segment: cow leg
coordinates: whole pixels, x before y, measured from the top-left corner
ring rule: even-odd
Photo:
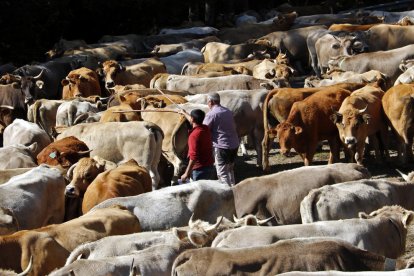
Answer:
[[[243,156],[248,156],[248,153],[246,148],[247,140],[247,136],[244,136],[240,138],[240,146],[242,153]]]
[[[381,153],[382,153],[383,158],[384,158],[388,161],[390,161],[389,148],[389,137],[388,126],[386,125],[380,129],[379,137],[380,135],[380,140],[382,147]]]
[[[369,138],[370,144],[372,143],[375,153],[375,157],[376,163],[380,163],[381,161],[381,155],[379,146],[379,142],[376,136],[377,135],[370,135]]]
[[[254,145],[257,155],[257,166],[260,167],[262,166],[262,154],[263,156],[262,148],[259,142],[263,140],[263,129],[257,128],[256,127],[251,135],[252,141]]]
[[[355,161],[356,161],[358,165],[363,165],[363,160],[365,145],[365,141],[359,141],[356,146]]]
[[[339,138],[335,137],[336,138],[329,139],[328,141],[330,148],[330,155],[329,159],[328,164],[332,164],[339,161],[340,151],[340,142]]]
[[[270,170],[269,163],[268,154],[269,156],[269,136],[267,131],[265,131],[264,134],[262,142],[262,163],[263,169],[264,171],[268,171]]]

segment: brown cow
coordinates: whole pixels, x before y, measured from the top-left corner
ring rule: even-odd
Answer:
[[[269,150],[269,139],[273,140],[276,136],[276,129],[273,127],[269,129],[269,122],[271,119],[278,121],[272,125],[283,122],[287,119],[292,106],[295,102],[300,101],[317,92],[323,90],[323,87],[319,87],[315,88],[282,88],[273,90],[269,92],[263,104],[264,137],[262,143],[263,158],[262,162],[263,166],[263,170],[269,170],[268,152]],[[335,89],[335,88],[344,89],[351,91],[358,89],[364,86],[366,84],[344,83],[342,84],[337,84],[332,86],[324,87]]]
[[[342,102],[350,93],[348,90],[335,88],[331,88],[317,92],[303,100],[293,104],[287,120],[276,127],[277,135],[279,139],[280,151],[283,155],[288,155],[291,148],[294,148],[296,152],[300,154],[306,166],[310,165],[317,148],[319,141],[328,140],[330,147],[330,155],[328,163],[329,164],[339,161],[339,138],[337,128],[329,118],[333,113],[332,109],[339,109]]]
[[[114,60],[110,60],[106,61],[102,64],[103,69],[102,69],[105,79],[105,86],[107,90],[111,89],[116,85],[141,84],[146,86],[144,87],[149,87],[151,79],[158,73],[166,73],[166,68],[163,62],[157,59],[151,58],[137,64],[124,67],[121,64]]]
[[[154,108],[163,108],[170,105],[175,104],[180,104],[188,102],[183,96],[177,95],[167,95],[169,96],[161,95],[149,95],[139,99],[141,103],[141,108],[144,109],[148,106],[152,106]],[[172,100],[173,102],[170,101]]]
[[[172,275],[176,276],[193,275],[196,271],[198,275],[274,275],[285,272],[292,271],[313,271],[334,270],[349,271],[384,270],[385,257],[360,249],[346,242],[339,239],[329,238],[310,238],[308,239],[292,239],[280,241],[274,244],[265,246],[235,249],[215,248],[209,248],[191,249],[182,253],[175,259],[172,270]]]
[[[400,163],[403,164],[413,159],[412,145],[413,145],[413,131],[414,123],[413,125],[414,111],[414,86],[410,84],[401,84],[392,87],[385,93],[382,99],[382,103],[384,111],[390,122],[390,124],[397,135],[399,144],[398,154]]]
[[[387,131],[388,127],[383,114],[381,100],[384,94],[384,93],[379,87],[368,85],[355,91],[343,101],[339,111],[334,113],[331,118],[338,129],[340,138],[346,147],[350,152],[350,157],[354,157],[357,163],[362,165],[363,156],[365,145],[365,141],[368,136],[371,142],[373,142],[377,160],[380,158],[380,152],[377,138],[375,135],[379,132],[385,147],[386,153],[388,153],[387,146]]]
[[[101,96],[101,89],[98,76],[94,71],[85,67],[83,67],[72,71],[68,74],[66,78],[61,81],[62,87],[63,85],[62,99],[71,99],[75,97],[87,97],[95,95]]]
[[[60,140],[58,140],[50,144],[41,151],[37,156],[37,160],[38,164],[44,163],[52,166],[56,166],[60,165],[64,168],[67,169],[74,164],[81,158],[89,155],[90,150],[85,143],[79,140],[75,136],[71,136]]]
[[[95,241],[104,237],[112,235],[124,235],[139,232],[141,229],[138,219],[130,212],[123,207],[119,206],[113,206],[113,207],[96,210],[76,219],[60,224],[49,225],[35,230],[26,230],[17,232],[11,235],[0,237],[0,268],[5,269],[11,269],[15,271],[21,271],[28,266],[31,256],[33,256],[33,267],[29,275],[35,276],[40,275],[47,275],[53,270],[63,266],[67,257],[78,246],[84,243]]]
[[[82,212],[85,214],[96,205],[110,198],[118,197],[133,196],[152,191],[152,182],[148,170],[138,164],[135,160],[132,159],[122,164],[116,168],[99,174],[86,190],[82,204]]]
[[[378,24],[367,24],[363,25],[355,24],[343,23],[345,24],[332,24],[329,28],[328,30],[333,31],[343,31],[350,32],[361,31],[365,31]]]

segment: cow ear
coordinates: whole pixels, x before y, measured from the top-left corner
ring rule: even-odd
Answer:
[[[411,223],[414,218],[414,214],[413,212],[409,212],[403,216],[402,222],[405,228],[407,228],[407,226],[411,224]]]
[[[258,225],[258,220],[257,218],[253,216],[248,216],[250,217],[247,217],[244,223],[245,225],[256,226]]]
[[[44,84],[44,82],[40,80],[37,80],[36,82],[36,86],[40,89],[42,89]]]
[[[187,238],[188,232],[187,230],[182,230],[175,227],[172,230],[174,235],[181,241],[182,241]]]
[[[364,219],[368,219],[371,217],[369,215],[364,212],[359,212],[358,215],[359,218]]]
[[[35,153],[36,149],[37,151],[38,144],[39,143],[35,142],[29,146],[28,147],[29,150],[33,153]]]
[[[303,129],[299,126],[295,126],[295,134],[297,135],[301,133],[302,133]]]
[[[103,69],[101,68],[97,68],[95,71],[98,76],[103,77],[104,76]]]
[[[61,81],[61,85],[64,86],[68,85],[69,83],[70,82],[66,79],[64,79]]]
[[[342,119],[342,114],[341,114],[338,112],[334,112],[331,116],[330,114],[330,119],[332,120],[334,124],[339,123]]]
[[[370,120],[371,120],[371,116],[368,114],[363,114],[362,117],[363,122],[367,124],[369,124]]]
[[[188,235],[189,238],[191,243],[197,247],[201,247],[207,243],[208,241],[207,235],[200,233],[192,231],[190,231]]]
[[[123,103],[127,100],[126,99],[123,95],[119,95],[119,100],[122,104]]]
[[[166,102],[165,104],[164,100],[161,100],[159,104],[159,108],[163,108],[166,107]]]
[[[17,89],[21,88],[20,87],[20,84],[16,82],[13,82],[12,84],[12,88]]]

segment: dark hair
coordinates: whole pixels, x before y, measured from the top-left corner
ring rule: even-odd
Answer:
[[[195,123],[201,125],[205,117],[205,112],[199,109],[195,109],[191,111],[190,115],[193,119]]]

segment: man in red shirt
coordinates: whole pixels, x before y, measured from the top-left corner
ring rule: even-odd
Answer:
[[[191,175],[191,179],[194,181],[202,179],[213,179],[215,174],[214,168],[213,164],[214,164],[211,133],[209,127],[203,124],[205,113],[199,109],[195,109],[189,114],[184,111],[180,112],[181,114],[185,115],[192,125],[193,129],[189,132],[188,143],[188,151],[189,163],[184,174],[180,177],[182,181],[186,181]]]

